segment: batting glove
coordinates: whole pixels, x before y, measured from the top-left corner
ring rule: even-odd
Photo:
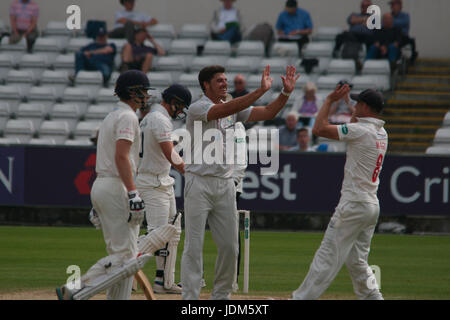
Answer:
[[[97,213],[94,208],[92,208],[89,214],[89,219],[94,226],[97,230],[101,229],[101,222]]]
[[[136,189],[132,191],[128,192],[130,210],[128,222],[131,224],[136,225],[141,225],[144,219],[145,215],[145,203],[140,197]]]

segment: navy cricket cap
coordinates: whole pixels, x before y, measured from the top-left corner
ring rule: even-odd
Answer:
[[[351,94],[350,97],[351,99],[365,103],[372,109],[378,112],[379,113],[383,110],[384,106],[384,98],[381,92],[377,91],[373,89],[367,89],[358,94]]]
[[[162,94],[164,101],[168,102],[172,99],[176,99],[187,107],[191,104],[192,97],[191,93],[188,88],[180,84],[173,84],[166,89],[165,89],[163,93]]]
[[[96,36],[105,36],[107,33],[106,29],[102,27],[100,27],[97,31]]]
[[[286,5],[286,7],[290,8],[297,7],[297,1],[295,0],[287,0]]]

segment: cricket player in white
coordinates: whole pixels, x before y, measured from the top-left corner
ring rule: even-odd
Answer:
[[[193,140],[191,144],[192,164],[186,161],[185,172],[184,206],[185,212],[185,242],[181,265],[182,299],[193,300],[199,299],[202,275],[202,256],[205,227],[207,219],[211,230],[213,239],[216,244],[218,253],[215,268],[215,274],[214,285],[211,298],[219,300],[229,299],[235,277],[238,248],[237,240],[238,220],[237,222],[235,195],[236,191],[232,176],[233,170],[233,164],[226,162],[226,155],[234,145],[234,141],[230,142],[228,150],[226,144],[226,130],[232,130],[236,122],[268,120],[274,118],[286,103],[295,86],[296,81],[299,77],[294,66],[287,66],[286,76],[281,76],[283,84],[283,89],[279,96],[267,106],[248,108],[271,88],[273,80],[270,76],[270,69],[268,65],[263,72],[260,87],[246,95],[226,102],[227,90],[227,80],[224,67],[219,66],[210,66],[202,69],[199,74],[199,82],[204,93],[203,97],[191,105],[187,113],[186,127]],[[221,163],[206,164],[202,156],[211,141],[202,141],[207,137],[203,134],[209,129],[219,130],[221,134],[213,137],[215,142],[223,145],[223,159],[219,159]],[[202,159],[200,164],[194,162],[199,154]],[[201,127],[201,132],[194,132],[194,126]],[[201,137],[200,141],[195,140],[195,137]]]
[[[136,178],[136,184],[140,194],[146,205],[147,228],[149,233],[159,227],[173,222],[177,229],[177,236],[168,243],[167,250],[162,251],[162,256],[156,256],[156,274],[153,289],[156,294],[168,293],[181,294],[181,287],[175,284],[175,269],[177,250],[181,232],[181,216],[176,216],[176,203],[173,185],[175,181],[169,174],[171,165],[184,175],[184,163],[180,156],[175,152],[171,136],[173,129],[172,120],[178,119],[185,114],[183,110],[189,107],[192,98],[189,90],[184,86],[177,84],[173,84],[162,93],[163,101],[159,104],[154,104],[149,112],[140,123],[142,134],[142,148],[139,154],[140,159],[138,167],[138,174]]]
[[[351,98],[357,102],[352,118],[351,123],[340,125],[329,125],[328,120],[329,109],[331,105],[349,93],[350,87],[346,84],[339,87],[328,96],[317,117],[313,130],[314,135],[347,142],[347,156],[344,171],[344,178],[341,191],[341,197],[325,233],[324,238],[312,261],[309,271],[300,287],[293,294],[293,299],[318,299],[329,286],[345,262],[352,280],[354,289],[357,299],[383,299],[376,283],[372,281],[374,275],[368,264],[368,258],[371,240],[378,220],[379,212],[379,202],[377,195],[379,177],[388,143],[388,136],[384,128],[384,121],[379,119],[379,114],[384,107],[383,96],[377,91],[370,89],[364,91],[357,95],[352,94]]]
[[[143,72],[132,70],[119,75],[114,92],[121,98],[116,109],[107,115],[100,127],[98,135],[96,169],[97,177],[93,185],[91,193],[91,200],[104,236],[108,256],[101,259],[88,270],[82,277],[78,288],[71,288],[67,285],[57,288],[56,292],[59,299],[86,299],[106,289],[108,300],[129,300],[131,295],[133,275],[143,266],[158,248],[146,241],[147,246],[154,247],[149,253],[138,257],[137,238],[145,213],[145,203],[140,197],[134,182],[140,142],[140,130],[136,110],[147,103],[149,96],[147,92],[150,86],[147,76]],[[174,227],[170,225],[168,237],[161,237],[158,246],[171,239],[175,232]]]

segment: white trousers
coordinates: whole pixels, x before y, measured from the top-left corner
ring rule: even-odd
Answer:
[[[167,186],[165,187],[161,186],[157,188],[144,188],[137,186],[141,197],[144,201],[146,208],[146,219],[148,232],[164,225],[171,224],[176,214],[176,201],[173,186]],[[165,257],[155,257],[157,271],[158,270],[165,270]],[[172,270],[168,271],[173,274],[169,279],[175,279],[175,268],[176,258],[173,262]],[[177,251],[169,253],[176,257]],[[170,283],[169,287],[174,283]],[[176,244],[178,246],[178,240]]]
[[[182,299],[187,300],[197,300],[200,294],[203,265],[203,249],[206,220],[210,227],[213,239],[217,247],[217,257],[215,267],[215,277],[211,300],[224,300],[229,299],[236,270],[236,261],[238,253],[237,233],[238,227],[238,221],[236,213],[235,190],[233,179],[226,179],[206,176],[202,176],[186,173],[185,178],[184,204],[185,214],[185,242],[181,265]]]
[[[120,178],[105,177],[95,179],[91,192],[91,200],[94,208],[97,212],[101,222],[103,234],[106,245],[106,250],[109,255],[119,256],[122,262],[137,256],[137,238],[139,231],[139,226],[133,226],[128,223],[129,212],[127,192]],[[107,290],[107,300],[130,300],[133,277],[130,277],[113,286]]]
[[[358,299],[383,299],[379,289],[372,283],[373,273],[368,264],[368,258],[371,241],[379,215],[379,205],[369,203],[346,201],[340,201],[331,219],[321,244],[319,248],[316,252],[307,275],[300,287],[293,294],[293,299],[300,300],[307,300],[318,299],[329,286],[345,262],[352,281],[355,293]]]

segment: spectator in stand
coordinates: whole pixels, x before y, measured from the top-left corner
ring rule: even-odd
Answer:
[[[342,45],[346,42],[358,42],[366,45],[366,47],[368,50],[373,42],[373,30],[367,29],[367,19],[371,16],[367,11],[368,7],[372,5],[372,0],[363,0],[361,3],[361,10],[358,14],[357,12],[351,13],[347,19],[347,22],[349,26],[349,30],[337,35],[335,41],[335,46],[333,52],[333,57],[338,58],[338,53]]]
[[[391,8],[391,12],[394,19],[394,27],[399,27],[402,31],[402,40],[400,44],[400,47],[410,44],[411,46],[412,54],[411,58],[411,62],[414,63],[419,53],[416,50],[416,44],[414,38],[410,38],[409,34],[410,26],[410,17],[408,13],[402,11],[402,0],[393,0],[389,2]]]
[[[9,38],[9,44],[16,44],[25,36],[27,44],[27,49],[28,53],[32,53],[32,48],[38,36],[38,31],[37,24],[39,13],[39,8],[36,2],[29,0],[15,0],[10,7],[10,14],[11,34]]]
[[[319,100],[316,94],[317,90],[316,85],[312,82],[307,82],[304,88],[304,95],[300,103],[300,107],[298,111],[300,116],[299,121],[305,126],[313,127],[315,118],[320,107],[321,107],[322,101]]]
[[[235,0],[220,0],[224,3],[222,7],[214,11],[213,18],[211,24],[211,35],[213,40],[224,40],[228,41],[232,44],[241,41],[242,37],[241,31],[242,27],[242,20],[241,15],[239,10],[232,5]]]
[[[382,59],[387,58],[391,65],[391,70],[395,70],[396,62],[400,55],[400,46],[402,39],[402,32],[400,28],[394,26],[394,19],[391,13],[384,13],[382,20],[382,29],[374,29],[374,44],[370,48],[367,54],[366,59]]]
[[[350,99],[350,93],[341,99],[331,104],[329,115],[329,122],[333,124],[339,124],[350,123],[353,114],[355,110],[354,106],[356,105],[356,101]],[[347,83],[352,89],[353,85],[348,83],[346,80],[341,80],[336,87],[337,88]]]
[[[244,76],[240,74],[239,74],[235,76],[234,81],[234,90],[230,93],[233,98],[235,98],[243,96],[249,93],[249,92],[246,88],[246,81]]]
[[[294,41],[298,43],[299,56],[301,53],[302,47],[309,42],[309,36],[313,30],[313,25],[311,17],[308,11],[298,8],[297,0],[287,0],[284,11],[280,13],[276,24],[276,28],[278,37],[278,41]]]
[[[126,38],[130,44],[134,39],[134,33],[136,29],[141,28],[146,28],[150,26],[154,25],[158,23],[157,19],[151,17],[143,12],[139,12],[134,10],[135,0],[120,0],[120,4],[124,6],[125,10],[121,10],[116,12],[115,19],[115,24],[114,29],[110,32],[109,37],[112,38]]]
[[[297,130],[297,144],[296,146],[289,149],[287,150],[290,151],[296,151],[309,152],[313,152],[317,150],[311,146],[310,145],[310,139],[309,132],[307,128],[301,128]]]
[[[134,41],[125,45],[122,54],[122,61],[121,72],[134,69],[140,70],[145,73],[149,72],[152,66],[153,58],[154,55],[165,55],[166,53],[164,49],[160,46],[148,32],[145,28],[140,28],[135,32]],[[144,42],[148,39],[154,47],[145,45]]]
[[[298,114],[295,112],[289,112],[285,119],[286,124],[279,129],[279,150],[287,150],[297,145],[297,136]]]
[[[75,76],[76,76],[79,71],[83,70],[92,71],[97,70],[102,73],[103,77],[104,86],[107,86],[113,70],[114,64],[114,59],[116,52],[116,47],[114,43],[108,43],[108,38],[106,30],[104,28],[100,28],[97,32],[96,38],[94,42],[82,48],[77,52],[75,54]],[[75,77],[72,75],[69,79],[73,82]]]

